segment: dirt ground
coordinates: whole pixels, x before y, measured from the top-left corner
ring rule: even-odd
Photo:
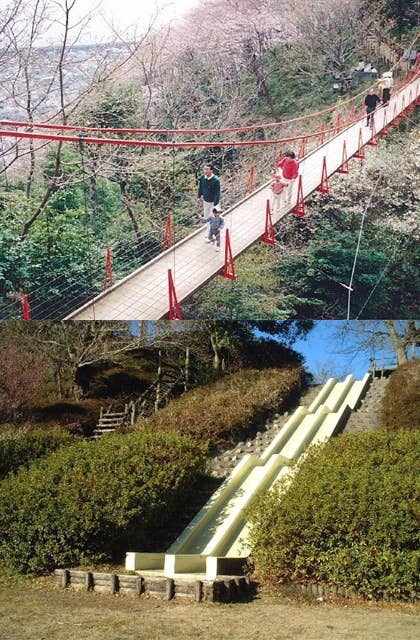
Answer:
[[[53,584],[52,578],[44,580],[0,583],[0,640],[198,640],[333,640],[417,640],[420,636],[419,608],[413,605],[381,604],[343,604],[295,602],[263,596],[242,604],[200,604],[187,601],[166,601],[154,599],[61,590]]]

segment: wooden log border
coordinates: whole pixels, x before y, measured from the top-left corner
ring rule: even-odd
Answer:
[[[146,595],[160,597],[168,600],[185,598],[198,602],[237,602],[250,599],[255,590],[255,584],[246,577],[225,576],[213,581],[209,580],[182,580],[146,575],[121,574],[74,570],[67,569],[58,569],[54,572],[57,585],[63,588],[77,588],[92,591],[96,590],[113,594],[130,594],[138,596]]]
[[[153,596],[168,600],[185,598],[197,602],[220,602],[225,603],[249,601],[255,595],[257,584],[248,577],[240,576],[221,576],[216,580],[187,580],[145,575],[129,574],[103,573],[75,570],[65,568],[54,570],[56,584],[62,588],[76,588],[92,591],[96,590],[116,594],[129,594],[137,596]],[[285,584],[279,589],[286,594],[300,596],[314,600],[340,599],[351,600],[369,600],[359,595],[355,590],[338,586],[318,583],[303,583],[299,584]]]

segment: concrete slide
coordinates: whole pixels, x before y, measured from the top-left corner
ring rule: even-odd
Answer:
[[[341,431],[345,424],[351,411],[359,404],[370,383],[370,374],[366,374],[359,382],[350,375],[342,382],[330,378],[309,407],[299,406],[269,445],[260,456],[247,454],[240,461],[229,476],[165,553],[154,553],[128,552],[126,559],[126,569],[141,572],[150,572],[172,578],[179,575],[196,575],[206,579],[215,579],[218,575],[240,574],[249,553],[246,511],[258,494],[270,490],[276,482],[284,478],[286,483],[292,478],[296,462],[305,452],[310,445],[324,441]]]

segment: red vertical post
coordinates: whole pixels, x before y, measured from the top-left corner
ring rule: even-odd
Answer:
[[[403,119],[407,118],[407,116],[405,112],[405,99],[403,94],[402,98],[401,111],[398,118]]]
[[[338,170],[338,173],[347,174],[349,173],[349,164],[346,147],[346,142],[344,139],[343,144],[342,163]]]
[[[326,163],[326,156],[324,156],[323,160],[322,171],[321,182],[317,189],[320,193],[329,193],[329,183],[327,170]]]
[[[371,133],[372,131],[371,138],[367,144],[370,146],[376,146],[378,145],[378,141],[377,139],[375,122],[374,118],[371,120],[372,124]]]
[[[383,127],[380,132],[379,135],[383,137],[387,137],[389,134],[389,133],[386,127],[387,127],[387,114],[386,109],[384,109],[383,118]]]
[[[254,166],[251,166],[251,167],[245,190],[245,195],[248,195],[252,193],[254,189],[254,183],[255,171]]]
[[[300,217],[304,216],[306,212],[305,203],[303,195],[303,189],[302,176],[299,176],[298,188],[297,201],[293,211],[294,214]]]
[[[408,105],[406,109],[406,112],[412,112],[414,109],[412,94],[412,91],[410,87],[408,102]]]
[[[357,158],[361,160],[365,159],[365,152],[363,146],[362,130],[359,127],[359,134],[358,149],[356,153],[354,154],[354,158]]]
[[[261,241],[267,244],[274,245],[276,244],[275,237],[275,230],[273,226],[270,206],[270,202],[267,198],[266,205],[266,214],[265,231],[263,237]]]
[[[31,320],[30,307],[29,303],[28,294],[24,294],[22,300],[22,319],[25,320]]]
[[[339,133],[341,129],[342,125],[342,118],[341,113],[338,113],[336,118],[334,127],[335,129],[335,133]]]
[[[324,123],[323,122],[320,128],[317,142],[317,146],[321,146],[324,143],[326,134],[326,124]]]
[[[306,137],[302,137],[298,153],[298,155],[297,159],[300,160],[303,158],[304,158],[306,151],[306,144],[307,140]]]
[[[352,123],[355,113],[356,108],[354,104],[353,104],[350,109],[347,123]]]
[[[174,233],[172,219],[172,215],[168,214],[163,235],[162,242],[161,251],[164,251],[168,249],[173,245],[174,241]]]
[[[105,290],[109,284],[111,287],[113,284],[112,259],[112,255],[111,248],[107,246],[104,281],[103,286],[103,290]]]
[[[233,280],[236,280],[236,276],[234,267],[234,263],[232,253],[230,241],[229,231],[227,228],[226,232],[225,243],[225,260],[222,275],[226,278]]]
[[[391,124],[390,122],[390,126],[394,128],[398,128],[399,124],[396,108],[396,104],[395,102],[394,107],[393,114]]]
[[[170,268],[168,271],[168,277],[169,299],[169,307],[168,320],[182,320],[182,315],[179,303],[178,302],[174,284],[172,275],[172,271]]]

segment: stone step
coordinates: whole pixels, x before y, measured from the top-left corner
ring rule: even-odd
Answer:
[[[383,400],[389,380],[388,376],[373,379],[359,409],[351,414],[344,430],[346,432],[352,432],[373,431],[381,428],[381,417]]]

